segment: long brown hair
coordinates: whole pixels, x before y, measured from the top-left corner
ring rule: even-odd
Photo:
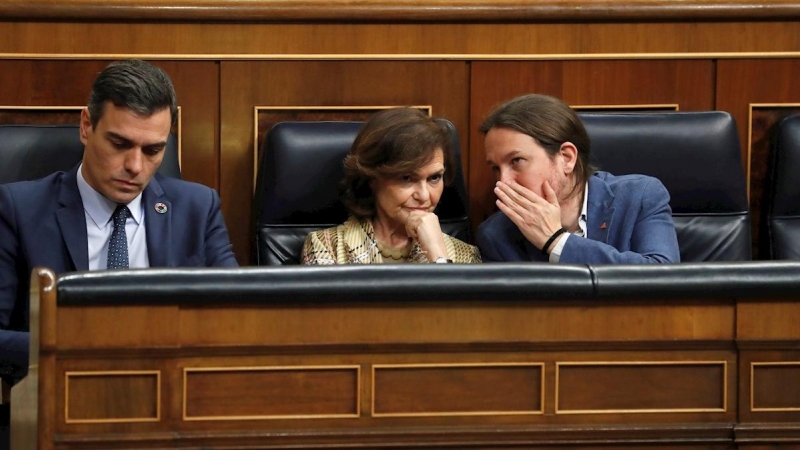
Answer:
[[[493,128],[507,128],[529,136],[545,149],[552,159],[560,150],[562,143],[570,142],[578,149],[578,157],[574,171],[575,175],[575,184],[569,195],[573,195],[580,191],[596,169],[590,163],[591,142],[587,132],[574,110],[557,98],[539,94],[528,94],[511,99],[494,108],[480,126],[480,131],[485,134]]]

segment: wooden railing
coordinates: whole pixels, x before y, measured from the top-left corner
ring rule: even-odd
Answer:
[[[39,341],[28,377],[12,390],[13,449],[60,449],[201,447],[206,448],[539,448],[546,446],[593,448],[623,447],[700,449],[755,445],[789,448],[800,444],[800,393],[796,382],[800,374],[800,303],[795,300],[800,283],[800,264],[684,265],[658,268],[514,265],[392,267],[388,266],[219,270],[153,270],[63,275],[53,285],[51,272],[39,270],[39,323],[32,314],[32,342]]]
[[[691,0],[439,0],[373,0],[363,1],[341,0],[188,0],[181,1],[99,0],[66,1],[62,0],[8,0],[0,4],[0,17],[12,19],[69,21],[76,20],[107,20],[230,22],[289,22],[312,21],[337,22],[416,22],[487,21],[577,22],[695,20],[792,20],[800,17],[800,2],[793,0]]]

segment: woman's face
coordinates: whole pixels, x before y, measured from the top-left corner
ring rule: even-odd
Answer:
[[[432,212],[437,205],[443,192],[444,157],[442,149],[437,149],[432,159],[429,163],[413,172],[390,178],[382,178],[374,180],[370,184],[376,200],[376,214],[378,220],[391,226],[400,226],[405,224],[411,212],[417,210]]]

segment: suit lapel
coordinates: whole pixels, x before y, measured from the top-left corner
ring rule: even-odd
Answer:
[[[68,253],[75,270],[80,271],[89,270],[88,261],[88,240],[86,226],[86,218],[83,205],[77,185],[77,174],[78,166],[65,174],[62,178],[58,196],[59,208],[56,212],[57,221]]]
[[[171,204],[164,194],[155,175],[144,190],[142,199],[144,211],[144,217],[146,228],[146,237],[149,263],[149,267],[168,267],[175,266],[172,262],[171,245],[172,225],[171,220],[173,213]]]
[[[596,175],[589,178],[589,198],[587,208],[587,238],[608,244],[608,230],[614,225],[612,224],[615,207],[610,206],[615,196],[606,182]]]

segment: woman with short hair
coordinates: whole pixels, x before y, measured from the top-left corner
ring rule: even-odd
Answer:
[[[414,108],[395,108],[376,113],[364,124],[344,161],[345,175],[341,185],[342,200],[351,215],[346,222],[338,226],[310,233],[307,238],[302,253],[303,264],[442,263],[481,263],[477,248],[443,233],[438,218],[434,213],[445,185],[451,183],[455,173],[450,146],[451,138],[449,130],[434,119]]]

